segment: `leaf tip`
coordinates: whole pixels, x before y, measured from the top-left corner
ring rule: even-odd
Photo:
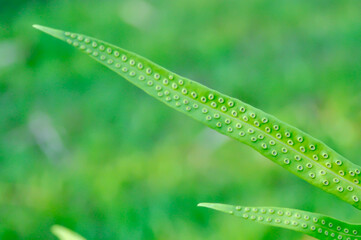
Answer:
[[[43,26],[37,24],[34,24],[31,26],[37,29],[39,29]]]
[[[215,203],[200,203],[196,206],[201,207],[203,207],[212,209],[227,213],[229,213],[234,210],[234,207],[230,205]]]
[[[62,226],[58,225],[53,225],[50,230],[53,234],[61,240],[85,240],[85,238],[84,238],[78,234]]]
[[[50,35],[60,39],[64,39],[63,31],[51,28],[36,24],[33,24],[32,27]]]
[[[197,207],[204,207],[208,208],[211,207],[209,206],[213,204],[210,203],[199,203],[198,202]]]

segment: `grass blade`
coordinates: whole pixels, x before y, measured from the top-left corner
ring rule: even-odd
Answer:
[[[320,239],[328,239],[361,240],[361,225],[351,224],[321,214],[285,208],[267,207],[250,207],[236,206],[214,203],[201,203],[197,206],[209,208],[234,215],[241,218],[264,224],[300,232],[314,237]]]
[[[345,158],[320,141],[296,128],[291,126],[264,112],[241,101],[206,87],[198,83],[173,73],[141,56],[97,39],[81,34],[66,32],[37,25],[33,26],[38,29],[64,41],[78,49],[115,72],[150,95],[171,107],[193,118],[215,130],[250,146],[272,161],[278,164],[292,173],[319,188],[334,195],[360,209],[361,205],[360,167]]]

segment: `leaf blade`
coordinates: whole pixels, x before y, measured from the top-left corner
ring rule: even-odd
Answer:
[[[353,224],[338,220],[321,214],[286,208],[270,207],[253,207],[237,206],[215,203],[200,203],[198,206],[212,209],[233,215],[241,218],[245,220],[248,220],[276,227],[283,228],[299,232],[321,239],[361,239],[361,224]]]
[[[57,237],[61,240],[86,240],[85,238],[78,234],[62,226],[58,225],[55,225],[51,227],[51,232]]]
[[[263,155],[292,173],[319,188],[334,195],[361,210],[361,174],[361,167],[349,161],[322,142],[298,129],[280,120],[275,117],[237,99],[233,98],[176,74],[139,55],[100,40],[82,34],[66,32],[36,25],[36,28],[64,41],[80,50],[118,74],[150,95],[176,110],[181,112],[217,131],[250,146]]]

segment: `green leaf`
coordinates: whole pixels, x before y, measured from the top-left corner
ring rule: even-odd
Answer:
[[[326,239],[361,240],[361,225],[348,223],[320,214],[293,209],[272,207],[252,207],[236,206],[214,203],[201,203],[197,205],[199,206],[214,209],[220,211],[243,218],[243,219],[277,227],[284,228],[310,235],[319,239]]]
[[[53,225],[51,229],[51,232],[61,240],[87,240],[78,234],[62,226],[58,225]]]
[[[206,87],[198,83],[171,72],[141,56],[97,39],[80,34],[61,31],[37,25],[34,27],[66,42],[112,70],[150,95],[169,106],[191,117],[217,131],[250,146],[272,161],[278,164],[292,173],[319,188],[334,195],[360,209],[361,205],[360,167],[354,164],[318,140],[296,128],[291,126],[264,112],[241,101]]]

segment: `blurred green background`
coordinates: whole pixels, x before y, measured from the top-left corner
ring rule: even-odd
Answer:
[[[285,1],[193,0],[172,1],[168,0],[70,1],[66,0],[0,1],[0,239],[56,239],[48,232],[52,224],[64,225],[90,239],[147,239],[152,240],[219,239],[312,239],[301,234],[247,222],[215,211],[195,207],[200,202],[216,202],[257,206],[279,206],[319,212],[349,221],[360,222],[361,216],[356,209],[299,179],[251,149],[209,129],[153,99],[117,75],[66,44],[32,28],[34,23],[93,36],[138,53],[171,70],[254,105],[314,135],[354,162],[361,164],[361,94],[360,1],[312,0]]]

